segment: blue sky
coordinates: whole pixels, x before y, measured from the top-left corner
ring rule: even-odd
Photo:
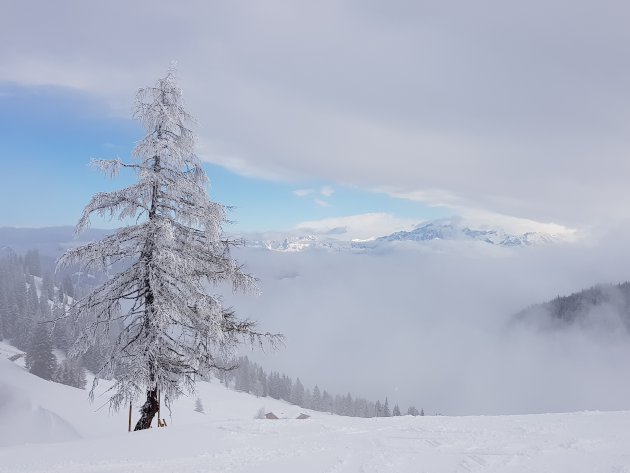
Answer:
[[[5,83],[0,85],[0,159],[3,169],[0,190],[0,226],[43,226],[74,225],[92,194],[129,185],[133,180],[133,174],[122,174],[113,182],[88,165],[91,158],[116,158],[129,159],[135,142],[142,137],[143,130],[134,120],[114,116],[106,104],[85,93],[61,87],[27,86]],[[270,180],[242,176],[216,164],[205,164],[211,183],[211,199],[235,207],[230,218],[236,222],[228,230],[236,232],[251,231],[288,230],[303,222],[371,213],[385,213],[402,220],[419,221],[448,215],[446,209],[430,207],[419,202],[391,197],[386,194],[319,180]],[[94,226],[108,226],[113,225],[95,219]]]

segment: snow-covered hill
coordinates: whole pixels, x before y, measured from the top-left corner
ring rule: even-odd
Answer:
[[[183,398],[175,403],[171,417],[165,414],[169,427],[127,434],[127,412],[112,414],[100,406],[105,400],[100,396],[90,405],[84,391],[39,379],[5,358],[0,358],[0,473],[107,473],[150,472],[154,473],[221,472],[291,473],[352,472],[506,472],[630,472],[630,434],[627,427],[630,423],[630,412],[589,412],[522,416],[448,417],[347,418],[312,412],[313,417],[306,420],[294,419],[303,410],[283,402],[228,390],[218,383],[199,383],[199,395],[205,407],[205,414],[194,411],[195,398]],[[255,413],[263,406],[279,415],[279,420],[254,419]],[[12,352],[11,347],[3,346],[3,353]]]

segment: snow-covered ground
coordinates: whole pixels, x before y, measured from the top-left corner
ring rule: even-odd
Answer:
[[[199,384],[199,395],[206,413],[194,412],[195,397],[176,401],[171,418],[165,414],[169,427],[133,433],[127,433],[127,411],[111,415],[106,408],[98,409],[105,399],[98,398],[90,405],[85,391],[45,381],[31,375],[19,365],[0,356],[0,473],[83,473],[100,472],[115,473],[150,472],[158,473],[247,472],[301,473],[340,472],[428,472],[572,472],[630,472],[630,412],[590,412],[520,416],[456,417],[409,417],[366,419],[349,418],[309,412],[313,417],[306,420],[294,419],[304,409],[282,402],[227,390],[217,382]],[[278,415],[280,420],[263,420],[253,418],[261,407]],[[0,345],[3,353],[11,352],[11,347]]]

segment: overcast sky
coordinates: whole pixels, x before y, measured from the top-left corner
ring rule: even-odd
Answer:
[[[180,80],[190,110],[199,120],[199,153],[219,178],[241,189],[255,186],[264,203],[286,217],[266,222],[268,227],[293,226],[301,222],[379,212],[400,223],[456,213],[489,217],[508,216],[578,228],[625,219],[630,198],[630,100],[626,85],[630,82],[630,5],[615,1],[548,1],[511,2],[337,1],[305,2],[286,1],[180,2],[177,7],[146,1],[4,1],[0,21],[0,116],[5,129],[2,141],[14,144],[25,124],[41,121],[42,109],[64,101],[63,113],[48,111],[67,144],[75,141],[76,153],[37,149],[38,137],[31,134],[27,161],[34,167],[43,160],[56,162],[44,176],[61,179],[62,162],[82,167],[89,156],[126,155],[141,131],[128,119],[134,92],[164,74],[171,60],[177,60]],[[263,230],[265,225],[245,210],[249,199],[239,200],[235,190],[224,195],[244,210],[238,218],[244,228]],[[6,143],[0,153],[3,166],[19,157]],[[6,184],[25,168],[13,165],[0,178]],[[92,192],[103,189],[99,180],[81,175]],[[4,217],[0,224],[38,224]],[[87,189],[75,198],[77,206],[90,196]],[[59,224],[74,219],[76,215],[58,215]],[[51,133],[44,119],[38,131]]]

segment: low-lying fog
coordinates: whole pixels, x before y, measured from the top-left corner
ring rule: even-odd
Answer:
[[[600,283],[616,283],[630,279],[630,252],[626,249],[628,233],[618,233],[594,246],[577,243],[539,248],[509,249],[448,242],[356,254],[344,252],[309,251],[300,253],[282,253],[249,248],[239,249],[235,255],[260,280],[261,296],[227,296],[242,316],[258,320],[261,329],[285,333],[287,346],[277,352],[264,354],[257,350],[249,355],[269,370],[280,370],[312,387],[316,384],[334,393],[343,394],[347,392],[374,400],[389,397],[390,406],[397,402],[404,411],[410,403],[430,414],[485,414],[630,409],[630,337],[622,324],[610,323],[610,313],[601,328],[594,324],[557,330],[542,329],[538,324],[513,324],[513,315],[526,307]]]

